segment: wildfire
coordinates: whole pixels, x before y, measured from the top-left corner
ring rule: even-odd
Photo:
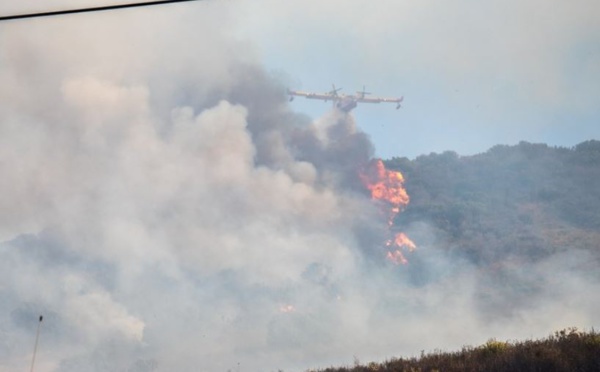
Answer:
[[[393,239],[389,239],[386,243],[386,247],[391,247],[406,248],[410,253],[416,249],[416,244],[403,233],[397,233]],[[400,249],[397,249],[393,251],[388,251],[386,258],[392,262],[397,265],[409,263]]]
[[[287,304],[285,305],[281,305],[279,309],[280,312],[283,313],[291,313],[296,311],[295,307],[293,305]]]
[[[392,227],[395,216],[402,211],[404,207],[408,204],[410,199],[404,187],[404,177],[400,172],[387,170],[381,159],[373,159],[360,173],[360,177],[364,185],[371,193],[372,199],[382,201],[383,208],[387,209],[388,219],[388,227]],[[387,259],[396,264],[405,264],[408,262],[400,249],[405,248],[410,252],[416,249],[416,245],[403,233],[397,233],[394,237],[386,241],[385,246],[388,248]]]
[[[371,193],[372,199],[386,202],[390,208],[388,212],[388,222],[389,226],[393,226],[393,218],[408,204],[410,199],[404,187],[404,177],[400,172],[392,171],[386,169],[381,159],[375,159],[371,161],[360,175],[362,181],[365,186]]]
[[[400,172],[392,171],[386,169],[381,159],[374,159],[366,169],[366,172],[361,175],[361,177],[366,187],[370,190],[373,199],[386,201],[393,205],[398,213],[401,206],[406,206],[409,202],[409,197],[403,185],[404,183],[404,177]]]
[[[411,240],[403,233],[399,233],[395,235],[394,239],[391,239],[386,242],[386,246],[392,246],[405,247],[411,252],[416,249],[416,247],[415,243]]]

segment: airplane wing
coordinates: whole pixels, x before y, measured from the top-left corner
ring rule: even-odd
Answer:
[[[338,96],[330,93],[321,94],[309,92],[297,91],[288,90],[288,95],[290,95],[292,100],[294,95],[295,96],[301,96],[310,99],[317,99],[327,101],[331,100],[335,100]]]
[[[396,98],[392,98],[372,97],[357,97],[357,101],[360,102],[370,103],[391,102],[398,103],[402,102],[403,98],[404,97]]]
[[[403,97],[397,98],[372,97],[358,97],[356,98],[357,102],[370,103],[376,103],[387,102],[396,103],[397,107],[395,108],[400,108],[400,104],[403,100]]]

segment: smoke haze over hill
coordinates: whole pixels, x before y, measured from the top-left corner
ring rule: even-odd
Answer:
[[[376,359],[433,348],[451,348],[496,337],[538,336],[566,326],[597,326],[599,298],[585,293],[598,293],[598,277],[577,271],[586,258],[585,252],[547,257],[515,275],[536,275],[539,285],[528,298],[521,289],[492,282],[488,296],[503,296],[513,311],[491,307],[476,286],[481,277],[475,263],[442,249],[447,241],[427,220],[400,227],[420,246],[401,268],[386,261],[387,218],[365,190],[356,173],[375,153],[370,137],[356,128],[355,118],[331,111],[314,123],[288,106],[283,83],[265,71],[252,47],[235,39],[228,31],[232,21],[231,8],[219,2],[206,2],[190,11],[180,8],[58,19],[0,25],[0,222],[0,371],[22,370],[29,365],[38,314],[44,314],[36,371],[258,371],[302,368],[352,362],[353,357]]]

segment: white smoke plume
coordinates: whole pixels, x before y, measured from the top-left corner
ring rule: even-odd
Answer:
[[[409,227],[416,241],[421,241],[419,272],[386,264],[380,245],[385,236],[385,220],[360,185],[355,171],[373,155],[373,147],[366,134],[357,131],[352,118],[333,113],[314,124],[287,106],[284,85],[263,70],[251,47],[230,36],[231,8],[219,2],[206,2],[191,8],[173,8],[0,24],[0,270],[0,371],[24,370],[29,365],[38,314],[44,314],[36,371],[247,371],[294,370],[351,362],[354,356],[374,360],[428,348],[455,347],[495,336],[542,335],[560,325],[592,324],[599,300],[570,293],[571,284],[597,290],[597,283],[571,275],[552,290],[552,295],[569,297],[579,310],[567,316],[553,297],[543,295],[533,308],[548,308],[541,318],[524,310],[506,320],[490,321],[479,308],[476,271],[469,265],[435,250],[440,244],[426,226]],[[558,266],[550,261],[539,267],[539,277],[546,280],[544,269]]]

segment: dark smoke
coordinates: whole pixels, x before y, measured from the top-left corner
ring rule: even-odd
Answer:
[[[387,237],[386,219],[361,185],[356,173],[375,152],[367,135],[358,130],[352,116],[332,110],[313,122],[288,106],[284,84],[264,70],[251,48],[231,37],[229,7],[208,1],[194,13],[173,10],[136,23],[119,15],[13,27],[0,35],[0,43],[7,52],[0,57],[0,195],[0,371],[24,370],[29,358],[38,315],[45,314],[35,371],[171,371],[175,370],[236,371],[292,370],[351,362],[354,356],[367,360],[414,353],[423,349],[455,347],[493,337],[515,337],[548,331],[567,322],[590,323],[597,300],[567,291],[574,286],[592,292],[598,286],[574,275],[556,290],[579,306],[572,317],[543,291],[534,307],[519,308],[511,319],[489,319],[494,309],[481,309],[475,298],[476,270],[465,261],[444,255],[438,248],[444,241],[425,224],[405,227],[420,247],[414,258],[417,268],[387,265],[382,243]],[[547,273],[560,272],[557,261],[550,261],[535,269],[543,283],[554,283]],[[544,307],[543,317],[533,311]]]

